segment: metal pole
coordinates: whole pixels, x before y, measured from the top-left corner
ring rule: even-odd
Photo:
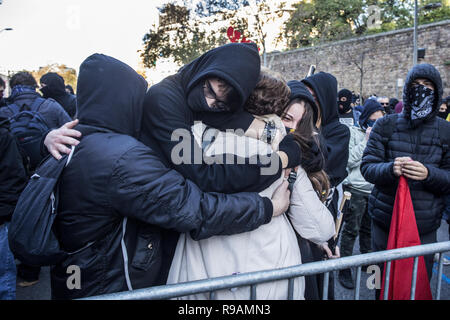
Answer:
[[[360,287],[361,271],[361,267],[360,265],[357,269],[356,280],[356,287],[354,296],[354,300],[359,300],[360,292]]]
[[[413,44],[413,65],[415,66],[417,63],[417,46],[418,20],[418,0],[415,0],[414,15],[414,25]]]
[[[439,253],[439,261],[437,283],[436,296],[436,300],[440,300],[441,289],[442,275],[443,269],[443,253]]]
[[[388,261],[386,265],[385,282],[384,290],[384,294],[383,298],[384,300],[388,300],[389,294],[389,287],[390,275],[391,265],[391,261]]]
[[[323,287],[323,300],[328,300],[328,295],[329,279],[329,272],[327,272],[324,274]]]
[[[417,274],[419,257],[415,257],[414,260],[413,271],[412,276],[412,280],[410,300],[415,300],[416,284],[417,278]]]

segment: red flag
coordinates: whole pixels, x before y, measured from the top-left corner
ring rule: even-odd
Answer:
[[[401,175],[396,195],[387,246],[387,250],[405,247],[420,245],[421,244],[418,231],[413,207],[410,192],[406,178]],[[409,259],[396,260],[392,261],[390,273],[388,299],[391,300],[410,300],[414,257]],[[423,256],[420,256],[418,263],[415,298],[417,300],[432,300],[432,295]],[[386,267],[386,262],[383,274],[383,282],[381,290],[380,299],[384,298],[384,291]]]

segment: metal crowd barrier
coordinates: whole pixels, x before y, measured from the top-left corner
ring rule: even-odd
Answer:
[[[384,299],[387,299],[391,261],[414,257],[414,261],[411,290],[411,301],[415,295],[418,262],[420,256],[439,253],[438,274],[438,282],[435,295],[435,300],[440,300],[442,272],[443,266],[443,252],[450,251],[450,241],[436,243],[370,253],[317,262],[313,262],[285,268],[246,273],[175,284],[166,285],[89,297],[84,300],[137,300],[170,299],[195,294],[209,292],[211,301],[215,299],[215,291],[220,290],[246,286],[250,286],[249,295],[250,300],[256,300],[256,286],[261,283],[288,279],[288,297],[290,301],[293,297],[294,278],[324,273],[323,300],[327,299],[330,272],[357,266],[355,294],[353,299],[358,300],[360,294],[361,270],[362,266],[372,265],[387,262],[385,284]]]

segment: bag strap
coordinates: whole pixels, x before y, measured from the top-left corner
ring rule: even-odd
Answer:
[[[72,158],[75,148],[75,146],[72,146],[71,149],[71,151],[68,157],[66,162],[65,166],[66,168]]]
[[[30,111],[38,112],[38,111],[41,106],[46,100],[42,98],[38,97],[39,98],[36,98],[33,102],[30,107]]]
[[[387,144],[391,137],[394,132],[395,128],[396,121],[398,116],[397,114],[393,115],[388,115],[388,120],[384,125],[380,133],[381,133],[382,142],[385,146],[386,149],[387,145]]]
[[[13,103],[11,104],[10,104],[7,106],[11,111],[13,114],[14,115],[15,115],[21,111],[21,108],[17,105]]]

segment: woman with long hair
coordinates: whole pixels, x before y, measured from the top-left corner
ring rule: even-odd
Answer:
[[[216,236],[195,242],[188,234],[181,234],[168,277],[168,283],[176,283],[256,271],[282,268],[301,264],[302,260],[295,232],[306,238],[321,244],[334,235],[334,222],[330,213],[321,200],[322,194],[327,192],[326,180],[322,180],[320,175],[313,172],[308,173],[300,166],[297,171],[297,178],[293,186],[290,208],[288,212],[272,218],[270,222],[250,232],[225,236]],[[277,150],[278,144],[286,134],[285,126],[277,114],[281,114],[290,100],[290,91],[285,81],[267,71],[262,71],[257,85],[246,104],[245,109],[267,124],[262,132],[246,132],[252,136],[245,136],[230,132],[221,132],[199,123],[195,124],[192,129],[198,144],[203,147],[204,157],[220,156],[226,150],[233,150],[237,156],[256,157],[270,154],[270,149]],[[256,299],[287,299],[288,280],[257,284]],[[309,154],[316,155],[317,151],[310,151],[310,145],[316,135],[302,123],[302,130],[293,136],[302,147],[305,159],[310,159]],[[250,294],[247,286],[214,292],[217,299],[248,299]],[[304,277],[294,279],[293,299],[304,299]],[[286,179],[284,172],[278,180],[259,194],[269,196]],[[183,297],[189,299],[208,299],[208,294],[198,294]],[[314,162],[306,160],[305,165],[311,164],[315,171],[317,166]],[[300,137],[304,133],[308,138]]]

